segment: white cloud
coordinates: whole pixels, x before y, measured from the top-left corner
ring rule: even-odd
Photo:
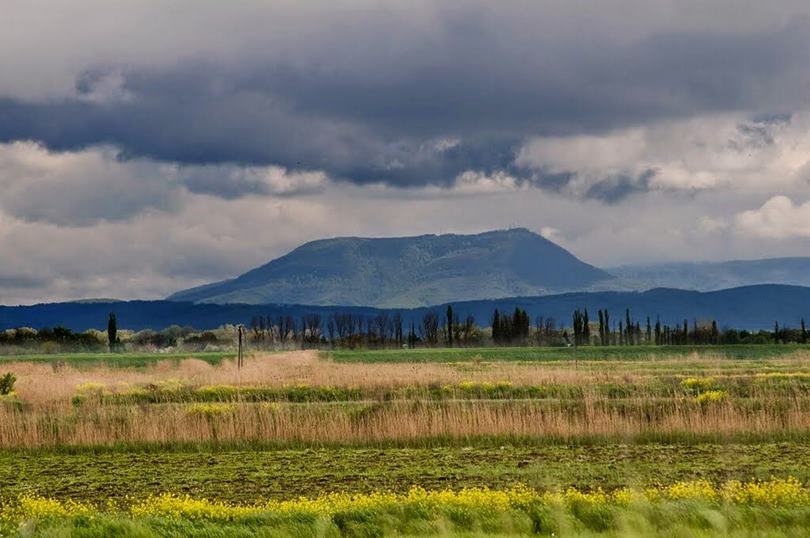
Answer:
[[[117,160],[115,151],[109,148],[99,148],[78,152],[52,152],[33,142],[16,142],[9,144],[0,144],[0,188],[3,194],[0,198],[0,208],[9,214],[25,220],[47,222],[64,225],[90,225],[98,221],[126,219],[147,211],[162,211],[174,208],[178,202],[176,186],[160,172],[160,166],[150,162]]]
[[[559,231],[558,229],[551,226],[544,226],[539,230],[540,235],[549,240],[557,242],[558,241]]]
[[[782,239],[791,238],[810,238],[810,201],[797,205],[789,198],[785,196],[778,195],[771,198],[763,204],[760,208],[739,213],[736,218],[735,222],[738,232],[766,238]]]
[[[810,111],[793,114],[790,121],[753,121],[740,114],[721,115],[655,123],[640,127],[610,132],[603,135],[560,137],[535,137],[523,146],[517,155],[516,164],[551,173],[573,173],[573,180],[565,187],[568,194],[583,196],[590,187],[609,177],[624,177],[632,179],[644,190],[669,190],[698,191],[710,189],[743,189],[754,192],[766,192],[778,187],[807,186],[805,178],[810,156]]]
[[[722,231],[727,229],[729,225],[725,219],[706,216],[702,216],[698,222],[698,229],[703,232],[710,234]]]
[[[484,194],[519,190],[521,187],[516,178],[504,172],[499,172],[488,175],[482,172],[470,171],[466,171],[458,176],[452,187],[453,192],[464,194]]]

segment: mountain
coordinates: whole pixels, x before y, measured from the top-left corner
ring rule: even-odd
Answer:
[[[636,289],[647,289],[662,287],[708,291],[743,286],[771,283],[804,286],[810,286],[810,257],[788,257],[753,260],[739,260],[719,262],[676,263],[644,265],[630,265],[605,269],[617,279],[607,284],[613,288]]]
[[[594,315],[598,309],[609,309],[614,319],[622,319],[625,308],[630,308],[633,318],[644,323],[648,315],[653,321],[659,316],[663,323],[674,325],[685,320],[716,320],[720,326],[751,330],[772,328],[775,320],[783,326],[797,327],[801,318],[810,320],[810,288],[780,285],[759,285],[707,292],[666,289],[655,289],[643,292],[589,292],[457,302],[452,304],[461,319],[473,315],[479,325],[488,326],[494,308],[511,312],[516,306],[525,309],[533,320],[538,316],[554,318],[558,324],[569,325],[573,309],[586,308]],[[57,303],[26,306],[0,306],[0,330],[25,326],[36,328],[62,326],[78,331],[94,328],[103,329],[106,325],[108,313],[114,310],[121,328],[136,330],[149,329],[159,330],[173,324],[208,329],[230,323],[249,323],[254,316],[265,316],[321,314],[324,324],[331,313],[350,313],[368,318],[385,311],[401,313],[406,324],[414,321],[418,326],[423,315],[430,310],[443,313],[446,305],[408,309],[382,309],[365,307],[286,305],[208,304],[168,301],[124,301],[112,303]]]
[[[586,289],[597,283],[611,278],[609,274],[578,259],[560,246],[526,229],[518,228],[471,235],[429,235],[394,238],[369,238],[347,237],[319,240],[307,243],[285,255],[235,278],[175,293],[168,300],[202,303],[280,303],[322,305],[346,305],[388,307],[412,307],[454,301],[543,294]]]

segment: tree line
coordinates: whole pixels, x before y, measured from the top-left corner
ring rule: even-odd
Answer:
[[[371,316],[347,312],[327,315],[309,313],[300,315],[254,316],[247,327],[249,345],[259,348],[384,348],[506,346],[580,346],[705,345],[796,343],[806,344],[810,338],[804,319],[794,329],[776,322],[772,330],[750,331],[719,327],[716,320],[685,320],[676,324],[664,324],[658,316],[654,321],[648,316],[636,318],[628,308],[615,317],[606,309],[598,309],[595,320],[586,308],[574,309],[569,323],[559,322],[552,317],[536,316],[533,320],[525,309],[508,310],[494,309],[487,326],[481,326],[471,314],[461,318],[450,304],[444,311],[429,310],[420,317],[407,319],[400,313],[381,312]],[[43,352],[62,351],[115,351],[177,348],[190,350],[223,349],[232,345],[236,326],[226,326],[215,330],[197,331],[189,327],[172,326],[162,331],[147,330],[136,332],[120,330],[114,313],[110,313],[105,332],[94,330],[78,333],[62,327],[35,329],[25,328],[0,331],[0,347],[8,351],[31,349]]]

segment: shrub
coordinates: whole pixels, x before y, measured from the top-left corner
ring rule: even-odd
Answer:
[[[698,392],[711,389],[713,387],[715,380],[711,377],[698,378],[694,377],[690,377],[685,379],[681,382],[682,387],[686,389],[692,390]]]
[[[724,401],[728,396],[725,391],[717,390],[710,390],[700,394],[696,397],[696,401],[701,404],[706,404]]]
[[[16,376],[12,372],[8,372],[1,377],[0,378],[0,396],[4,396],[8,395],[12,393],[16,382]]]

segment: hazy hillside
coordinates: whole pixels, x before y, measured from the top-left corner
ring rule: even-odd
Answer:
[[[806,286],[810,286],[810,257],[791,257],[754,260],[740,260],[720,262],[682,263],[635,265],[607,268],[606,271],[618,278],[615,282],[611,282],[606,286],[628,289],[649,289],[659,287],[666,287],[709,291],[741,286],[770,283]]]
[[[802,317],[810,321],[810,288],[778,285],[762,285],[710,292],[658,289],[642,292],[596,292],[458,302],[453,307],[462,319],[471,313],[480,325],[488,325],[494,308],[511,311],[517,306],[527,310],[533,321],[537,316],[552,317],[559,323],[570,325],[571,315],[575,308],[587,308],[593,313],[602,308],[610,309],[616,320],[620,319],[625,308],[630,308],[635,319],[642,320],[648,315],[654,320],[659,314],[663,323],[676,324],[686,319],[715,320],[722,326],[750,329],[771,329],[775,320],[784,326],[796,327]],[[105,327],[108,313],[115,310],[121,327],[131,329],[161,329],[173,324],[193,326],[198,329],[214,328],[227,323],[249,323],[253,316],[303,315],[309,313],[320,313],[324,320],[332,312],[349,312],[370,318],[382,310],[366,307],[320,306],[289,305],[201,304],[167,301],[130,301],[111,303],[61,303],[11,307],[0,306],[0,329],[28,326],[36,328],[61,325],[76,330]],[[441,314],[445,305],[412,309],[390,309],[401,313],[407,324],[412,320],[418,324],[425,312],[433,308]]]
[[[581,261],[560,246],[526,229],[514,229],[470,235],[428,235],[413,237],[371,239],[350,237],[319,240],[304,244],[288,254],[233,279],[179,292],[171,296],[168,300],[210,303],[288,303],[320,305],[347,305],[412,307],[454,301],[543,294],[553,292],[581,290],[611,277],[607,273]]]

